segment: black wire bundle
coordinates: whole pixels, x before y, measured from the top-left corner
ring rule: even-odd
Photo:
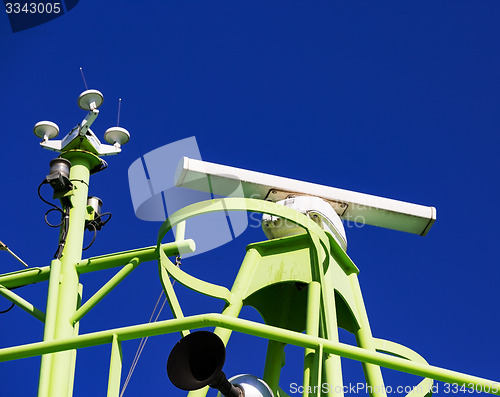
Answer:
[[[43,185],[48,184],[48,182],[46,179],[40,183],[37,191],[39,198],[45,203],[52,207],[53,207],[46,212],[44,218],[47,225],[51,227],[62,227],[62,231],[60,235],[58,247],[54,256],[55,259],[60,259],[66,240],[69,228],[69,213],[70,207],[68,206],[61,208],[43,198],[41,194],[41,189]],[[61,213],[61,222],[56,225],[50,223],[47,218],[48,214],[53,211],[57,211]]]
[[[109,222],[112,216],[112,214],[108,212],[98,215],[94,220],[86,222],[86,229],[94,232],[92,240],[87,247],[83,248],[82,250],[84,251],[88,249],[92,246],[95,241],[97,235],[97,231],[99,230]],[[105,216],[109,216],[108,217],[105,221],[100,220]]]

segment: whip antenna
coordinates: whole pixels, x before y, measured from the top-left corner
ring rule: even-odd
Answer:
[[[83,69],[81,66],[80,69],[81,74],[86,90],[88,90],[88,88],[84,74]]]

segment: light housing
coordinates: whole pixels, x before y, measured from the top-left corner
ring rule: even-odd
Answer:
[[[53,188],[55,192],[64,192],[70,190],[73,186],[69,178],[71,163],[69,160],[62,158],[57,158],[50,161],[50,168],[49,175],[46,176],[46,180]]]
[[[92,208],[94,212],[95,216],[96,217],[100,217],[101,213],[102,204],[103,204],[102,200],[100,198],[93,196],[89,196],[87,200],[87,206],[93,207]]]

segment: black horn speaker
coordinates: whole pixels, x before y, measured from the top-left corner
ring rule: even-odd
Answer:
[[[168,377],[175,386],[183,390],[196,390],[204,387],[208,385],[218,390],[226,397],[240,397],[244,396],[242,389],[230,383],[222,370],[225,360],[226,353],[224,344],[220,338],[214,333],[206,331],[198,331],[189,334],[180,340],[173,348],[168,358],[167,365],[167,369]]]

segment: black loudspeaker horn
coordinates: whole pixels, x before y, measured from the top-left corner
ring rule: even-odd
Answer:
[[[243,397],[244,393],[242,389],[230,383],[222,370],[225,360],[226,353],[224,344],[220,338],[214,333],[206,331],[198,331],[189,334],[180,340],[173,348],[168,358],[167,365],[167,373],[169,378],[174,385],[180,389],[189,391],[200,389],[208,385],[218,390],[226,397]]]

